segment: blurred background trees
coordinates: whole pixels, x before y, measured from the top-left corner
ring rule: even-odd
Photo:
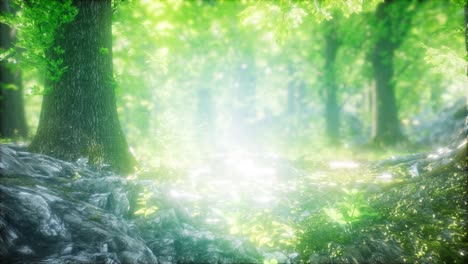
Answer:
[[[450,140],[450,135],[439,141],[433,139],[433,122],[451,111],[446,109],[458,103],[458,115],[463,115],[465,55],[463,25],[463,9],[459,1],[295,1],[182,1],[178,0],[150,1],[114,1],[112,23],[114,80],[119,116],[130,146],[139,160],[158,167],[161,160],[177,166],[220,150],[243,148],[277,152],[294,157],[319,152],[329,146],[346,148],[365,145],[390,146],[404,144],[428,148],[433,142],[442,145]],[[35,131],[38,124],[41,95],[48,91],[44,81],[45,65],[38,59],[49,38],[31,41],[33,37],[43,33],[55,23],[54,16],[41,28],[37,24],[46,22],[37,15],[41,9],[28,8],[22,1],[13,1],[19,11],[15,19],[3,12],[1,21],[19,30],[16,47],[25,51],[13,53],[8,47],[2,47],[2,63],[20,66],[23,76],[26,113],[30,131]],[[35,20],[35,30],[29,22]]]
[[[15,59],[8,56],[15,48],[16,34],[16,30],[5,23],[0,23],[0,48],[5,54],[0,62],[0,115],[1,119],[0,130],[0,138],[12,138],[19,137],[26,138],[28,134],[28,128],[24,111],[23,94],[23,88],[20,69],[14,63]],[[9,1],[4,0],[0,4],[0,13],[13,17],[15,12],[10,5]]]

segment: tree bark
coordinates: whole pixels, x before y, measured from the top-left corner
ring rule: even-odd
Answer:
[[[21,137],[26,138],[28,134],[28,129],[25,116],[23,97],[23,89],[22,85],[21,74],[19,70],[15,69],[15,65],[9,64],[5,59],[0,62],[0,116],[1,120],[0,127],[0,138],[12,138]],[[13,47],[16,37],[16,31],[5,24],[0,23],[0,48],[3,50],[7,50]],[[0,13],[13,13],[9,6],[9,2],[5,0],[0,2]]]
[[[92,164],[108,164],[114,170],[123,174],[132,171],[135,161],[129,152],[127,143],[118,119],[113,77],[112,54],[112,37],[111,26],[112,11],[111,0],[73,0],[73,5],[78,9],[78,13],[72,22],[63,26],[56,34],[55,46],[64,49],[62,57],[67,70],[58,81],[46,80],[47,91],[44,95],[38,130],[30,146],[31,150],[67,160],[75,160],[81,157],[87,157]],[[58,59],[53,57],[49,59]]]
[[[340,133],[339,114],[340,110],[338,105],[337,92],[338,88],[336,80],[336,71],[335,66],[338,49],[340,44],[339,43],[337,37],[335,21],[331,20],[326,22],[325,27],[325,63],[324,67],[325,75],[324,73],[325,97],[325,110],[326,132],[327,137],[330,144],[335,145],[339,143]]]
[[[390,11],[391,0],[384,0],[385,2],[378,5],[376,12],[376,17],[380,27],[376,27],[376,41],[371,54],[370,59],[374,74],[375,84],[374,95],[372,137],[373,143],[379,145],[392,145],[404,139],[400,129],[400,124],[398,116],[398,111],[396,101],[394,83],[394,69],[393,60],[395,51],[402,41],[402,36],[396,36],[392,29],[394,27],[393,23],[399,23],[392,20],[390,16],[391,10]]]

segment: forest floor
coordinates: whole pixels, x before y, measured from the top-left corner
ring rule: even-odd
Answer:
[[[220,154],[189,170],[181,181],[163,181],[159,183],[196,223],[213,231],[247,238],[262,250],[266,263],[293,263],[302,261],[316,263],[425,263],[448,262],[465,263],[468,254],[467,231],[467,193],[465,189],[467,181],[466,139],[449,148],[440,149],[433,153],[408,155],[371,162],[362,162],[368,158],[346,159],[305,159],[290,161],[275,155],[262,155],[239,151]]]
[[[0,145],[2,152],[0,186],[0,208],[7,208],[0,212],[3,240],[9,242],[0,246],[0,257],[13,261],[21,260],[74,261],[85,259],[92,263],[98,257],[120,261],[140,258],[143,251],[148,264],[157,258],[161,263],[309,263],[468,263],[468,257],[468,187],[467,138],[461,133],[458,140],[447,146],[432,152],[399,156],[383,159],[379,156],[373,162],[361,148],[351,160],[345,156],[324,154],[292,160],[273,154],[263,154],[239,150],[214,155],[192,166],[176,172],[172,169],[143,170],[124,178],[104,169],[90,166],[83,159],[73,163],[58,160],[42,155],[27,152],[25,148],[14,145]],[[45,211],[53,221],[43,222]],[[26,230],[46,230],[31,235]],[[45,252],[42,241],[49,241]]]

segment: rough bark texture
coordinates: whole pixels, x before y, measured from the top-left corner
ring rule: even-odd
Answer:
[[[391,17],[391,6],[394,1],[387,0],[383,3],[379,4],[376,11],[376,17],[378,22],[376,40],[372,53],[370,57],[375,79],[375,88],[372,95],[374,95],[372,137],[375,144],[391,145],[403,139],[403,136],[401,132],[395,95],[395,91],[393,79],[394,75],[393,61],[394,53],[404,37],[400,36],[394,34],[402,33],[391,30],[396,26],[392,23],[403,23],[400,21],[393,21]]]
[[[5,59],[0,62],[0,137],[4,138],[27,137],[28,131],[24,109],[21,75],[19,71],[15,69],[14,65],[9,64]],[[6,24],[0,23],[0,49],[5,50],[12,48],[16,37],[15,30],[11,28]],[[0,1],[0,13],[11,13],[8,1]]]
[[[325,49],[324,83],[325,87],[325,109],[326,133],[330,144],[337,144],[339,141],[340,134],[339,132],[340,128],[339,119],[339,107],[337,97],[337,87],[335,67],[335,62],[339,46],[339,43],[337,37],[335,21],[331,20],[331,21],[326,22]]]
[[[132,170],[134,161],[128,149],[127,143],[118,119],[113,81],[111,23],[112,9],[110,0],[96,1],[74,0],[73,4],[79,11],[74,21],[64,26],[62,32],[57,33],[56,45],[64,50],[63,60],[67,69],[58,82],[48,82],[49,91],[44,95],[42,109],[37,133],[30,147],[34,151],[46,154],[66,160],[74,160],[80,157],[87,157],[92,164],[109,164],[111,168],[119,172],[126,173]]]

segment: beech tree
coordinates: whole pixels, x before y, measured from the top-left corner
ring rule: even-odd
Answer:
[[[65,70],[57,80],[49,78],[46,81],[46,89],[43,99],[41,114],[37,132],[30,146],[31,150],[68,160],[74,160],[80,157],[87,157],[90,163],[97,164],[109,164],[113,170],[124,173],[132,171],[134,160],[128,149],[126,139],[119,122],[116,107],[115,85],[113,78],[112,51],[112,5],[111,0],[94,1],[84,0],[73,0],[71,5],[79,11],[72,22],[60,26],[55,34],[55,40],[48,53],[50,59],[63,66]]]

